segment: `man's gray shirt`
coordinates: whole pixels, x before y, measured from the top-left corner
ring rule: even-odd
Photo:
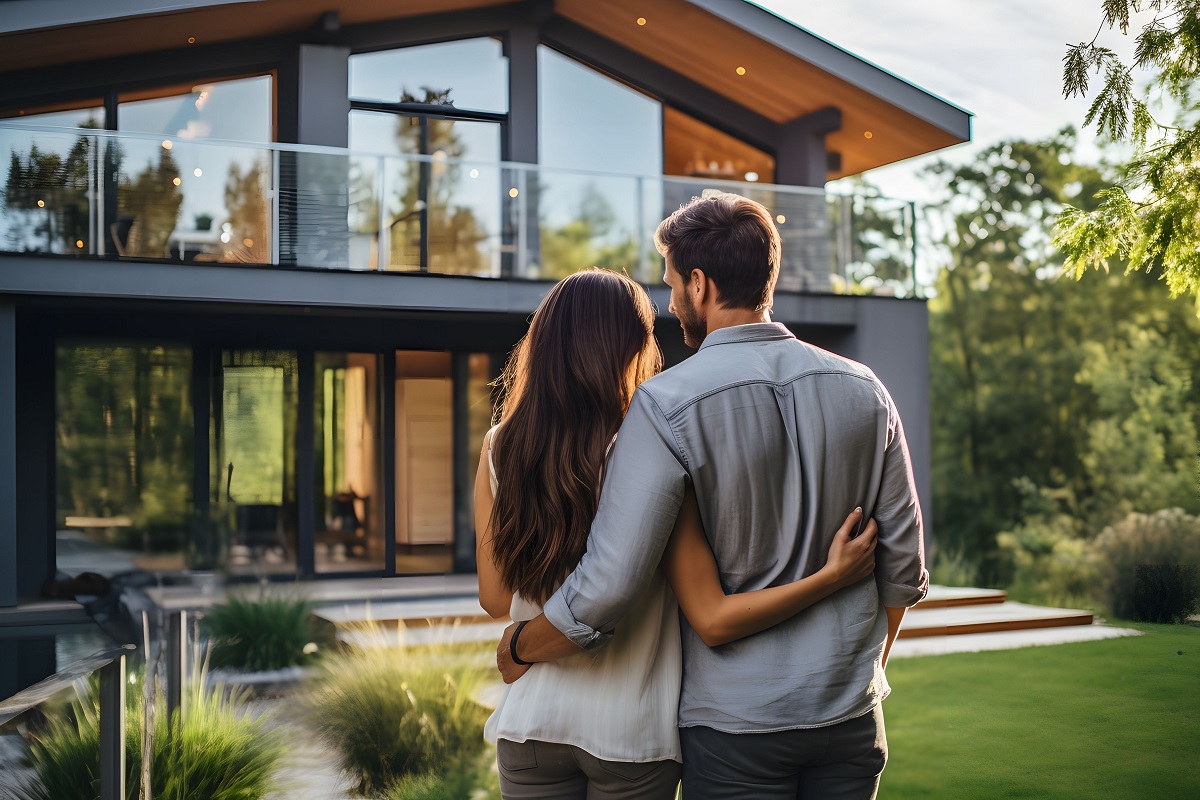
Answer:
[[[831,725],[867,712],[889,692],[880,660],[887,633],[884,607],[910,607],[926,594],[928,581],[923,552],[921,515],[901,422],[888,392],[869,368],[799,341],[782,324],[763,323],[719,329],[708,336],[695,356],[647,381],[636,392],[607,466],[601,498],[583,559],[544,608],[549,622],[583,648],[605,642],[659,565],[689,480],[694,486],[701,517],[727,595],[780,585],[812,575],[823,566],[834,534],[851,510],[860,505],[879,525],[875,575],[834,594],[774,628],[720,647],[708,648],[684,619],[681,627],[684,669],[680,707],[680,726],[707,726],[727,732],[762,732]]]

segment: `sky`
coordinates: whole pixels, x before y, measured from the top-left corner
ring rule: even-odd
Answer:
[[[974,113],[972,142],[864,174],[887,195],[919,201],[937,198],[938,189],[916,175],[920,168],[940,158],[965,161],[984,147],[1006,138],[1035,138],[1051,134],[1068,123],[1080,127],[1089,102],[1078,98],[1068,101],[1061,94],[1061,61],[1068,43],[1090,40],[1100,25],[1100,0],[840,0],[831,3],[808,0],[757,0],[763,7],[928,91]],[[1132,49],[1133,26],[1129,37],[1105,30],[1100,40],[1127,58]],[[1083,154],[1095,153],[1093,128],[1080,135]]]

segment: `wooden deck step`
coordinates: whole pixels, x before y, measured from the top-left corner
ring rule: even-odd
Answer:
[[[915,608],[906,614],[898,638],[910,638],[1038,629],[1092,624],[1094,616],[1088,611],[1042,607],[1007,601],[999,604],[970,605],[935,608]]]
[[[916,609],[950,608],[950,607],[1001,604],[1006,601],[1006,594],[1003,590],[962,587],[948,587],[932,585],[925,599],[916,605]]]

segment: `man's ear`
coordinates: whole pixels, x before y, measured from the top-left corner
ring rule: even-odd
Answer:
[[[686,289],[692,300],[694,308],[700,308],[704,303],[709,293],[710,289],[708,279],[704,272],[698,269],[693,269],[690,273]]]

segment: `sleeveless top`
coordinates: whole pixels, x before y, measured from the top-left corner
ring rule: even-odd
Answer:
[[[485,738],[492,743],[501,738],[518,743],[535,740],[576,746],[598,758],[610,761],[637,762],[681,760],[678,737],[678,708],[681,674],[681,651],[677,603],[660,566],[651,582],[620,623],[610,643],[595,651],[587,651],[553,662],[535,663],[517,682],[507,686],[500,701],[485,727]],[[541,606],[514,593],[509,615],[515,621],[530,620],[542,613]],[[493,497],[498,483],[490,445],[495,429],[489,431],[488,461]]]

